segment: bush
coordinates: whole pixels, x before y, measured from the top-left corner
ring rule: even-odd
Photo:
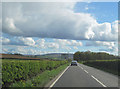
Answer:
[[[6,86],[14,82],[22,80],[26,80],[32,77],[37,75],[37,74],[41,73],[46,70],[51,70],[56,68],[59,67],[59,66],[64,64],[68,62],[66,61],[50,61],[46,60],[42,61],[36,60],[3,60],[2,65],[2,76],[3,86]]]

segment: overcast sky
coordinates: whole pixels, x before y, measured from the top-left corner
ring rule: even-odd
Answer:
[[[12,53],[31,54],[36,54],[53,53],[66,52],[73,53],[77,51],[86,51],[101,52],[105,52],[117,55],[118,53],[118,3],[116,2],[88,2],[90,3],[82,2],[30,2],[21,2],[23,3],[17,2],[19,3],[13,2],[6,2],[2,3],[2,20],[0,20],[0,23],[2,23],[2,31],[3,33],[1,38],[2,44],[2,52],[4,53],[8,53],[8,52]]]

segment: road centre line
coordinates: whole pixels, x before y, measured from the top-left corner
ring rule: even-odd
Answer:
[[[82,67],[78,65],[82,70],[83,68]]]
[[[84,70],[87,74],[89,72],[85,70]],[[78,65],[82,70],[83,68],[82,67]]]
[[[49,89],[53,87],[54,85],[61,77],[66,71],[70,66],[68,66],[60,75],[50,86]]]
[[[94,79],[104,87],[108,87],[105,85],[92,75],[90,76]],[[82,69],[83,69],[79,64],[78,66]],[[85,69],[84,71],[87,73],[88,73]]]
[[[90,76],[93,78],[104,87],[108,87],[105,85],[92,75]]]
[[[85,70],[84,70],[87,74],[89,72]]]

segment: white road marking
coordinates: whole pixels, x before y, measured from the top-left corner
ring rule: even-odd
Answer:
[[[89,72],[85,70],[84,70],[87,74]]]
[[[83,69],[82,66],[81,69]]]
[[[83,69],[79,64],[78,66],[82,69]],[[85,69],[84,71],[87,73],[88,73]]]
[[[82,67],[78,65],[82,70],[83,68]]]
[[[54,85],[61,77],[70,66],[68,66],[60,75],[55,81],[51,84],[49,89],[54,86]]]
[[[105,85],[92,75],[90,76],[93,78],[104,87],[108,87]]]

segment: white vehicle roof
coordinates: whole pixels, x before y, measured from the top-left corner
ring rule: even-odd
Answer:
[[[78,62],[75,60],[71,61],[74,62]]]

